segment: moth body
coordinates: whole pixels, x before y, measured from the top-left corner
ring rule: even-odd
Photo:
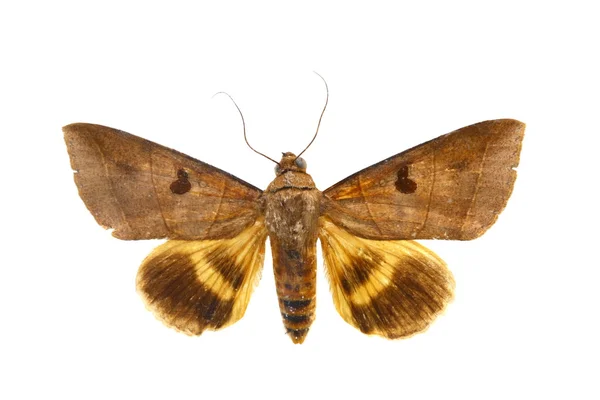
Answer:
[[[276,178],[264,191],[226,172],[181,153],[133,135],[104,126],[80,123],[63,127],[78,192],[97,222],[121,240],[168,239],[142,261],[135,284],[148,309],[169,327],[190,335],[199,335],[208,330],[219,330],[242,319],[263,266],[266,237],[270,238],[277,293],[284,326],[293,342],[302,344],[315,317],[316,295],[316,238],[322,245],[325,269],[337,311],[346,322],[364,333],[392,339],[407,337],[425,330],[454,297],[454,279],[443,260],[413,239],[472,240],[482,235],[496,220],[512,193],[525,125],[512,119],[479,122],[442,136],[395,155],[347,177],[321,193],[306,170],[306,161],[287,152],[276,166]]]
[[[291,153],[285,153],[277,169],[277,176],[264,193],[265,223],[271,245],[276,286],[280,309],[286,332],[295,343],[302,343],[315,317],[316,295],[316,243],[318,235],[318,222],[320,206],[321,192],[317,190],[311,176],[295,163],[296,156]],[[302,161],[297,163],[305,166]]]

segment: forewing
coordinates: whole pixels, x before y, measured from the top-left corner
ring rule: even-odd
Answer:
[[[444,309],[453,296],[454,282],[452,275],[442,260],[432,252],[413,241],[382,241],[360,238],[337,226],[326,218],[320,218],[320,237],[326,270],[335,304],[337,310],[344,320],[364,333],[377,335],[392,339],[406,337],[425,330],[430,324]]]
[[[137,276],[137,289],[148,307],[165,325],[190,335],[199,335],[206,330],[217,330],[236,322],[244,315],[251,294],[258,281],[263,264],[266,233],[263,220],[259,219],[252,225],[234,238],[217,240],[190,241],[170,240],[155,249],[142,263]]]
[[[252,224],[259,216],[258,199],[263,191],[221,170],[173,150],[122,131],[98,125],[78,123],[65,126],[63,130],[79,194],[99,224],[107,228],[114,228],[113,235],[121,239],[140,239],[161,238],[184,239],[209,239],[233,237]]]
[[[495,221],[498,215],[504,208],[513,189],[525,125],[517,120],[504,119],[483,122],[463,128],[420,145],[365,169],[341,181],[324,192],[324,214],[334,222],[360,237],[375,239],[446,239],[469,240],[482,235]]]

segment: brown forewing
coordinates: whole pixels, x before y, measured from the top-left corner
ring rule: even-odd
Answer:
[[[114,228],[113,235],[121,239],[176,238],[181,239],[208,239],[233,237],[252,224],[260,214],[258,200],[261,190],[221,170],[173,150],[122,131],[98,125],[79,123],[65,126],[63,130],[80,196],[99,224],[107,228]]]
[[[322,212],[336,224],[361,237],[380,240],[401,239],[449,239],[468,240],[480,236],[494,223],[498,215],[504,208],[513,188],[525,126],[520,121],[506,119],[481,122],[447,134],[403,152],[365,169],[341,181],[325,191]]]

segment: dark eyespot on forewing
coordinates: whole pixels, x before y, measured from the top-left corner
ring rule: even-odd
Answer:
[[[400,192],[406,194],[410,194],[415,192],[418,186],[416,182],[408,177],[409,173],[409,169],[408,165],[403,165],[398,171],[397,176],[398,178],[395,184],[396,189]]]
[[[180,168],[177,172],[177,180],[171,183],[170,190],[175,194],[181,195],[187,193],[191,188],[191,184],[189,180],[188,173],[184,169]]]

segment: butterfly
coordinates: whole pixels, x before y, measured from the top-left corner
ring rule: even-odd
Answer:
[[[344,320],[362,332],[392,339],[406,337],[425,330],[453,298],[455,282],[443,259],[413,240],[420,239],[470,240],[481,236],[497,219],[513,190],[525,125],[514,119],[484,121],[455,131],[398,154],[351,175],[322,192],[316,188],[303,158],[285,152],[276,166],[276,177],[264,191],[226,172],[181,153],[125,132],[95,124],[77,123],[62,128],[80,197],[101,227],[111,228],[113,237],[126,240],[167,238],[166,242],[152,251],[140,266],[136,281],[137,289],[149,309],[166,325],[189,335],[199,335],[208,330],[221,330],[242,318],[263,266],[266,238],[270,240],[278,301],[285,330],[295,344],[303,342],[315,317],[316,295],[316,246],[320,242],[335,307]]]

